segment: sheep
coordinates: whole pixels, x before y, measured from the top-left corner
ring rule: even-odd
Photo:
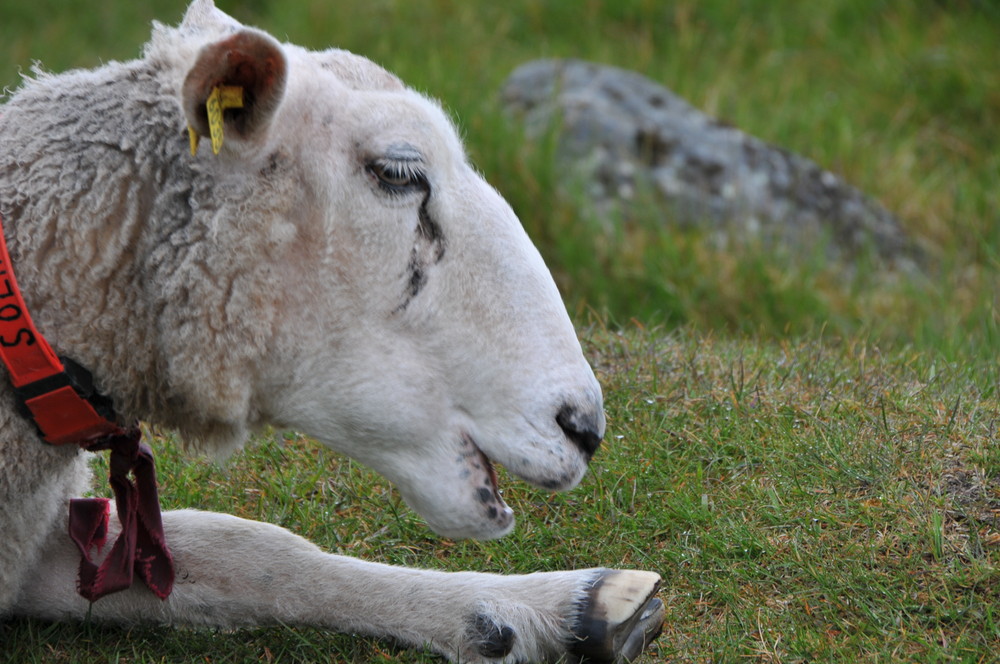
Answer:
[[[122,423],[138,420],[177,430],[192,449],[220,456],[232,454],[262,425],[298,430],[383,474],[435,532],[454,538],[495,538],[514,528],[514,515],[499,493],[494,462],[533,485],[563,491],[578,484],[605,431],[602,396],[550,274],[508,205],[470,166],[455,130],[439,106],[361,56],[334,49],[314,53],[240,24],[206,0],[194,0],[178,28],[157,24],[140,60],[28,79],[0,109],[0,218],[27,309],[54,351],[88,369]],[[148,621],[229,628],[280,621],[385,637],[465,662],[554,661],[567,656],[599,661],[632,660],[659,633],[663,614],[656,572],[599,568],[518,575],[450,573],[395,567],[329,554],[283,528],[193,509],[165,512],[161,520],[178,582],[168,591],[138,584],[90,602],[75,591],[80,553],[67,535],[67,502],[90,486],[87,456],[75,445],[47,445],[19,406],[16,392],[3,380],[0,391],[0,614],[56,620]],[[112,513],[107,538],[116,538],[121,527]],[[98,563],[108,554],[85,546]]]

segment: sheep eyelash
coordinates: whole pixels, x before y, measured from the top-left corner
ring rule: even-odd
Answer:
[[[420,167],[420,160],[399,160],[380,158],[367,163],[365,170],[376,182],[381,189],[389,194],[398,195],[406,194],[416,190],[427,190],[428,184],[425,173]]]

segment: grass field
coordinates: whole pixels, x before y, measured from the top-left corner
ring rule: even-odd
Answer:
[[[282,524],[330,550],[387,562],[439,568],[518,572],[602,564],[656,569],[665,577],[666,629],[647,662],[983,662],[1000,660],[1000,366],[1000,6],[988,0],[963,2],[832,0],[828,2],[679,0],[457,2],[341,1],[218,0],[223,9],[289,40],[313,47],[336,45],[370,56],[445,103],[459,120],[473,159],[514,206],[553,268],[605,390],[609,420],[607,444],[581,488],[555,497],[507,480],[505,497],[520,517],[517,533],[496,543],[452,542],[435,538],[380,477],[293,434],[268,434],[226,468],[184,459],[166,433],[158,447],[164,503],[215,509]],[[749,247],[736,253],[715,249],[696,234],[670,231],[657,208],[634,211],[616,234],[603,232],[584,204],[567,193],[544,145],[526,144],[497,108],[496,92],[506,75],[522,61],[547,56],[575,56],[623,66],[648,74],[719,118],[830,167],[895,211],[930,255],[925,276],[895,275],[866,264],[849,273],[822,260]],[[437,661],[372,640],[283,627],[228,633],[52,624],[18,620],[0,623],[0,662],[354,662]],[[0,4],[0,85],[15,85],[18,71],[38,58],[53,71],[135,56],[153,18],[176,23],[184,2],[38,0]]]

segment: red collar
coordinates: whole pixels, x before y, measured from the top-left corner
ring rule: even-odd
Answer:
[[[88,389],[86,376],[75,363],[70,363],[72,375],[33,324],[17,285],[0,224],[0,356],[8,370],[10,380],[45,440],[56,445],[71,443],[84,444],[108,435],[119,434],[123,431],[113,420],[98,413],[95,404],[86,398],[94,393]]]
[[[142,443],[138,426],[123,428],[116,423],[110,400],[94,391],[89,372],[71,360],[57,357],[43,336],[34,326],[15,279],[0,220],[0,357],[7,368],[10,380],[24,408],[24,414],[34,421],[42,438],[53,445],[76,444],[90,451],[111,450],[110,481],[122,530],[110,553],[100,567],[91,560],[92,551],[102,549],[107,532],[109,504],[107,499],[72,499],[70,506],[69,531],[81,552],[78,592],[90,601],[129,587],[135,572],[155,594],[164,600],[171,592],[174,575],[171,555],[164,540],[151,450]]]

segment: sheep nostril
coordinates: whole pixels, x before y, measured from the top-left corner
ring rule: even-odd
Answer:
[[[601,424],[600,417],[594,412],[581,410],[572,406],[564,405],[556,415],[556,421],[567,437],[584,452],[589,460],[597,450],[602,440]]]

